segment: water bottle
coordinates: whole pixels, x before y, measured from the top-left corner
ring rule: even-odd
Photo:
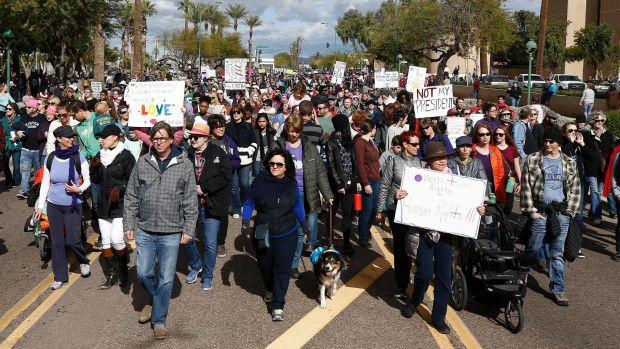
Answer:
[[[515,184],[515,178],[511,176],[509,176],[506,183],[506,187],[505,191],[509,194],[514,192]]]
[[[362,195],[359,191],[354,194],[354,210],[357,211],[361,211],[362,209]]]
[[[490,193],[489,197],[488,198],[487,203],[492,204],[496,204],[496,197],[494,193]]]

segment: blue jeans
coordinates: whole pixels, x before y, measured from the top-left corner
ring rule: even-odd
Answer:
[[[589,211],[589,215],[591,219],[602,218],[602,209],[599,185],[596,177],[587,177],[587,181],[589,186],[590,194],[591,206]]]
[[[308,239],[308,244],[316,245],[318,241],[318,212],[307,213],[306,217],[307,223],[311,230]],[[297,268],[299,265],[302,251],[304,243],[304,237],[303,230],[300,226],[297,232],[297,243],[292,264],[292,268]],[[300,198],[303,204],[305,201],[305,197],[303,192],[300,192]]]
[[[165,325],[175,276],[181,233],[163,234],[153,234],[137,228],[135,236],[137,250],[136,265],[138,278],[149,296],[149,302],[152,306],[152,316],[151,321],[152,325]],[[157,273],[155,273],[156,261],[157,263]]]
[[[262,169],[262,165],[260,161],[254,161],[253,164],[253,174],[254,176],[258,176],[259,173],[265,170],[264,169],[263,167]]]
[[[2,160],[1,158],[3,164],[6,181],[8,183],[13,183],[14,185],[18,185],[21,183],[20,162],[20,155],[21,155],[20,151],[8,151],[8,150],[2,153]],[[11,158],[12,156],[13,172],[11,172],[10,166]]]
[[[250,173],[252,169],[252,165],[243,165],[237,170],[232,172],[231,193],[231,198],[232,214],[240,214],[242,205],[245,202],[246,194],[249,188],[250,178]]]
[[[565,242],[569,227],[570,221],[570,217],[557,213],[557,216],[560,223],[561,231],[559,235],[554,237],[547,237],[547,219],[544,215],[543,218],[533,219],[532,224],[532,233],[529,240],[528,249],[535,251],[539,251],[543,245],[548,239],[549,249],[549,259],[548,264],[550,281],[549,286],[550,292],[554,294],[563,293],[565,284],[564,279],[564,260],[563,255]]]
[[[380,180],[369,180],[369,184],[372,188],[372,194],[369,195],[364,192],[362,199],[362,210],[359,216],[359,241],[368,241],[370,238],[370,229],[373,221],[376,215],[377,209],[377,205],[380,188]]]
[[[202,277],[204,281],[213,279],[213,271],[216,263],[217,255],[217,238],[221,221],[221,217],[215,217],[207,214],[203,204],[199,206],[199,217],[202,227],[202,236],[204,247],[204,256],[202,261],[194,238],[183,247],[187,257],[188,263],[193,270],[203,269]]]
[[[511,106],[518,107],[520,100],[520,98],[517,98],[509,97],[509,99],[511,102]]]
[[[37,150],[22,149],[21,154],[20,161],[21,177],[21,192],[26,194],[29,190],[29,185],[30,175],[31,169],[36,173],[40,166],[39,159],[39,151]]]
[[[591,103],[585,103],[583,107],[584,113],[586,117],[587,118],[588,118],[593,108],[593,104]]]

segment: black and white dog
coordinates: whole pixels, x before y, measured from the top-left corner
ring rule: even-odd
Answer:
[[[316,277],[319,284],[320,300],[320,306],[322,309],[326,308],[326,301],[325,297],[326,293],[326,289],[328,289],[328,296],[332,299],[334,298],[337,289],[337,285],[340,279],[342,269],[344,268],[344,259],[338,251],[331,249],[321,251],[315,263],[313,263],[314,271]]]

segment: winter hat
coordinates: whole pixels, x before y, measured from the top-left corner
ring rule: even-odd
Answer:
[[[551,126],[546,129],[544,133],[544,138],[545,140],[549,139],[554,141],[561,145],[562,143],[562,135],[561,130],[557,127]]]
[[[337,114],[336,116],[332,118],[332,123],[336,132],[337,131],[344,132],[348,127],[349,129],[350,125],[348,117],[343,114]]]
[[[53,105],[51,105],[47,107],[46,112],[47,114],[51,114],[55,115],[57,112],[57,110],[55,106]]]
[[[26,105],[27,107],[36,108],[34,109],[38,108],[38,100],[34,98],[32,98],[26,101]]]
[[[575,120],[576,123],[586,123],[587,121],[585,114],[581,114],[577,116]]]

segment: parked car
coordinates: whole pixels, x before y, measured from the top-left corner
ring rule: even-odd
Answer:
[[[534,88],[543,88],[545,84],[545,80],[544,79],[541,75],[535,74],[531,74],[531,87]],[[528,84],[528,74],[519,74],[519,75],[515,77],[515,82],[517,82],[518,86],[522,88],[527,88]]]
[[[550,78],[551,80],[555,80],[558,86],[558,90],[581,90],[585,89],[585,85],[578,76],[569,74],[553,74]]]
[[[619,91],[620,89],[620,76],[618,76],[613,78],[609,81],[610,85],[610,86],[614,86],[617,91]]]
[[[481,84],[483,85],[498,86],[509,86],[509,81],[508,76],[504,75],[487,75],[481,78]]]
[[[611,84],[609,81],[603,80],[587,80],[583,82],[586,83],[593,83],[595,92],[597,92],[604,93],[608,91]]]

